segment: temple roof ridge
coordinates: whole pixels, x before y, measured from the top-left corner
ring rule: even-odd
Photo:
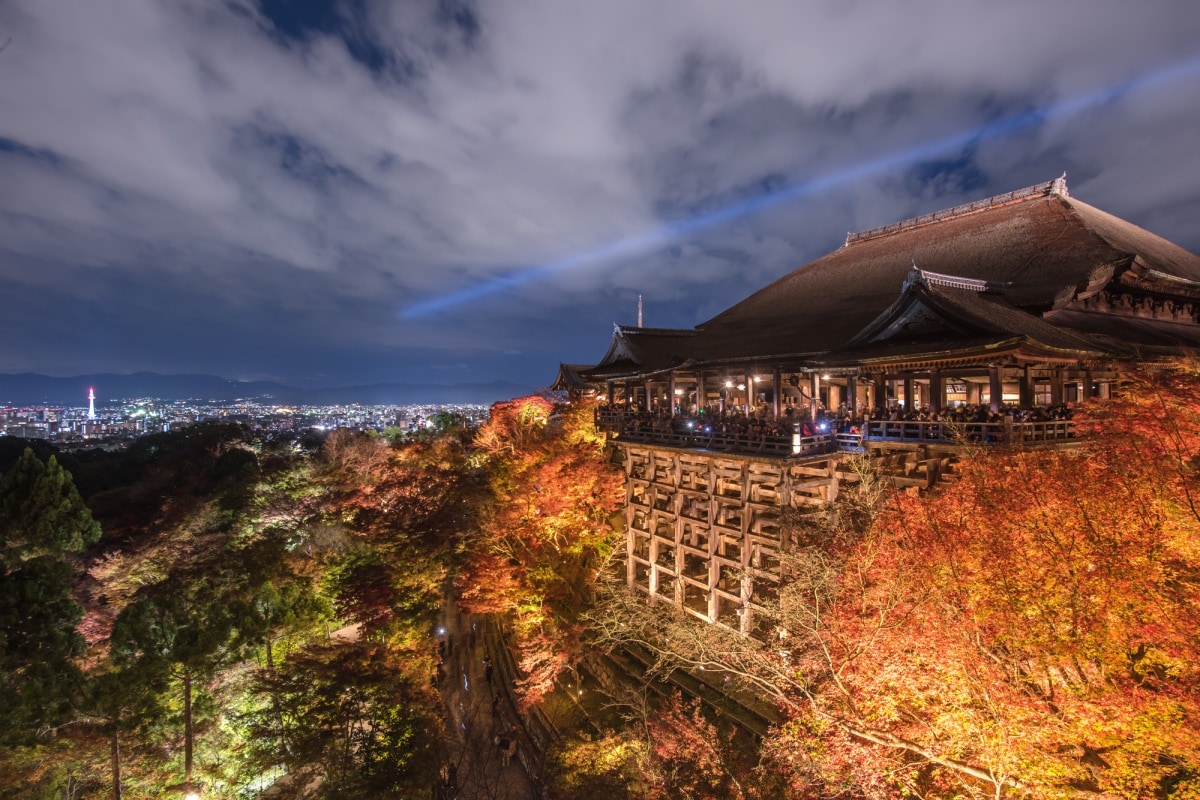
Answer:
[[[697,332],[694,328],[690,329],[672,328],[650,327],[623,324],[614,322],[614,334],[624,334],[667,335],[674,336],[681,335],[694,336]]]
[[[974,291],[978,293],[995,291],[1002,288],[988,281],[941,273],[920,269],[914,262],[902,285],[903,292],[916,282],[928,288],[934,286],[939,286]]]
[[[859,232],[848,232],[843,246],[876,238],[909,229],[971,214],[991,208],[1033,198],[1055,195],[1065,198],[1070,196],[1066,182],[1066,172],[1058,178],[1031,186],[912,218]]]

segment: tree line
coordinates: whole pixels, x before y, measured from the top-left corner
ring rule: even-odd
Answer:
[[[1200,625],[1200,506],[1196,501],[1200,443],[1200,369],[1184,364],[1131,378],[1118,397],[1076,409],[1077,449],[965,452],[953,486],[928,495],[895,491],[865,463],[825,520],[784,518],[782,581],[753,637],[675,616],[673,609],[626,593],[622,579],[624,484],[585,403],[563,408],[536,396],[497,404],[483,427],[408,440],[336,431],[323,441],[261,441],[235,425],[206,426],[140,441],[124,453],[60,456],[29,450],[0,462],[0,775],[0,797],[155,797],[202,784],[205,797],[245,796],[272,786],[277,796],[370,797],[427,794],[443,731],[431,632],[446,595],[467,610],[501,617],[519,668],[516,696],[553,716],[563,736],[547,755],[547,780],[559,798],[723,798],[1200,797]],[[729,695],[769,704],[778,723],[759,737],[740,730],[713,704],[680,695],[662,678],[689,673]],[[612,665],[626,647],[652,655],[644,674],[612,675]]]

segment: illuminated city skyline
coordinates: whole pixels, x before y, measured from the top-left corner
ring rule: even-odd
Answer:
[[[454,385],[503,379],[534,387],[552,381],[558,361],[595,362],[595,343],[616,323],[632,324],[641,294],[648,326],[690,328],[748,293],[838,245],[845,234],[1029,185],[1066,171],[1074,195],[1194,251],[1199,250],[1200,172],[1191,140],[1200,118],[1200,15],[1178,1],[1097,7],[1083,0],[977,6],[916,3],[903,8],[777,3],[746,9],[696,2],[681,11],[629,2],[533,6],[503,3],[250,0],[208,8],[130,0],[94,7],[60,0],[16,0],[0,27],[0,102],[0,180],[23,189],[0,198],[0,270],[8,289],[0,299],[0,374],[201,373],[311,387],[397,382]]]

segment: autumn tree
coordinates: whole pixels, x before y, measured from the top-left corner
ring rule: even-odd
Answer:
[[[463,604],[473,611],[514,611],[513,626],[523,678],[519,686],[526,702],[534,702],[550,690],[561,671],[578,659],[582,627],[577,615],[590,603],[597,571],[614,546],[615,533],[610,520],[623,498],[619,474],[604,459],[604,439],[595,431],[587,403],[557,410],[542,397],[528,397],[493,405],[490,420],[478,431],[474,443],[486,461],[490,494],[481,514],[478,536],[472,541],[469,562],[458,583]]]
[[[659,674],[676,667],[725,675],[730,687],[775,700],[787,719],[764,743],[764,755],[787,779],[794,797],[842,796],[879,797],[1193,797],[1200,789],[1200,639],[1200,522],[1193,502],[1200,445],[1200,385],[1194,365],[1132,377],[1117,399],[1092,402],[1076,416],[1083,439],[1071,450],[1004,451],[985,449],[963,454],[953,486],[928,495],[898,494],[884,500],[877,513],[838,515],[860,524],[797,534],[798,546],[783,558],[780,596],[755,615],[760,639],[674,618],[614,590],[614,606],[594,615],[611,642],[634,642],[659,656]]]

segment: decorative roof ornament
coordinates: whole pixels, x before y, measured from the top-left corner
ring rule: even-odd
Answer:
[[[1069,197],[1066,181],[1066,173],[1054,180],[962,205],[859,232],[848,232],[843,246],[925,225],[964,216],[995,207],[1031,198],[1055,195],[1062,197]]]
[[[901,291],[906,291],[915,284],[928,288],[935,286],[941,286],[979,292],[995,291],[994,287],[986,281],[932,272],[918,268],[914,259],[910,271],[902,284]]]

